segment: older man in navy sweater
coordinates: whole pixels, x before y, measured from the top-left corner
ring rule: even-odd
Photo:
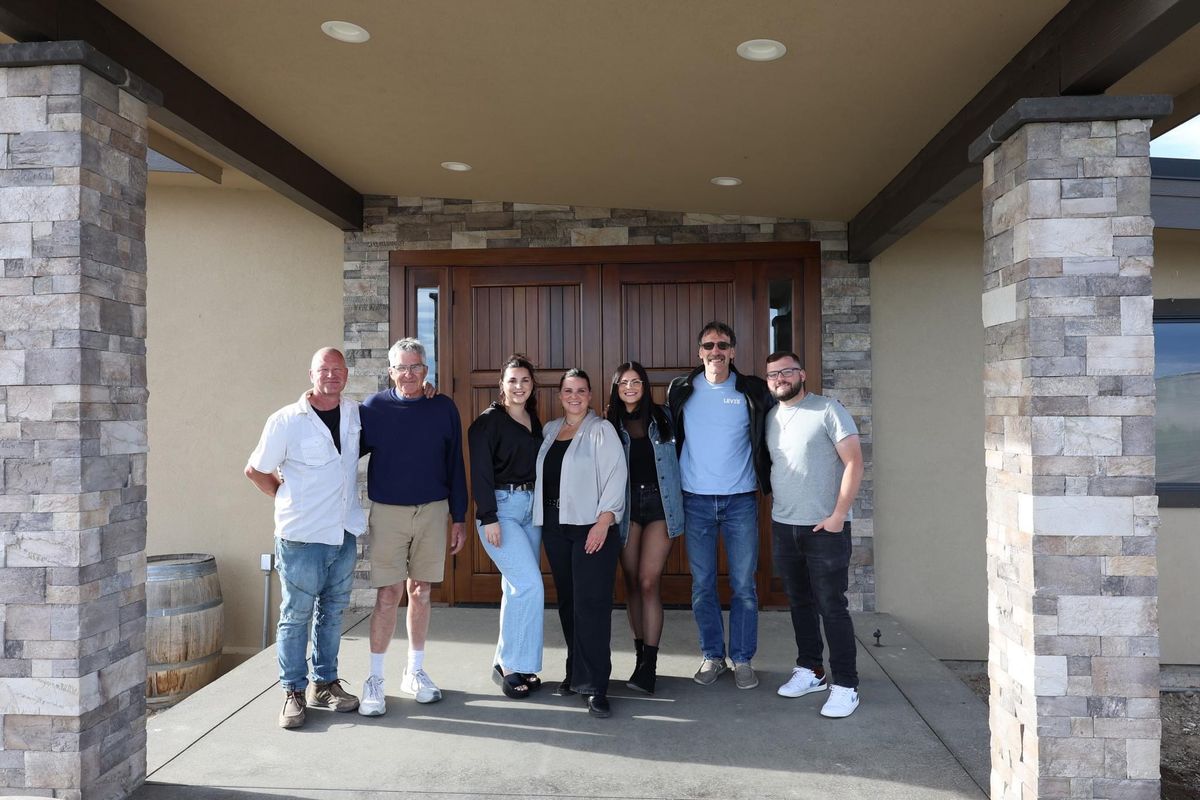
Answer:
[[[371,673],[365,682],[359,713],[370,717],[384,714],[385,706],[383,659],[395,631],[399,603],[408,591],[407,625],[409,652],[400,690],[424,704],[441,700],[441,692],[424,670],[423,658],[430,617],[430,585],[443,580],[447,546],[446,529],[450,518],[449,549],[454,555],[464,547],[467,495],[460,417],[452,400],[444,395],[424,396],[423,387],[427,370],[424,347],[417,339],[407,338],[397,341],[389,351],[389,375],[396,386],[367,398],[362,407],[361,451],[371,454],[368,470],[368,495],[372,503],[369,522],[371,569],[371,584],[378,592],[370,624]]]

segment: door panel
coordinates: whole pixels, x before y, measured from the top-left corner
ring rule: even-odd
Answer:
[[[455,337],[455,398],[461,408],[465,428],[498,396],[499,366],[512,353],[523,353],[538,367],[537,412],[543,423],[562,414],[557,401],[557,380],[563,370],[577,365],[596,377],[600,367],[599,265],[584,266],[540,267],[536,269],[502,268],[460,268],[452,271],[454,328],[461,334]],[[467,547],[454,561],[455,602],[500,602],[499,574],[478,539],[472,502],[467,513],[470,524]],[[543,553],[542,564],[547,601],[556,602],[552,581]],[[599,413],[602,398],[594,391],[596,408]]]
[[[695,335],[710,321],[722,319],[741,331],[738,320],[753,315],[751,277],[733,261],[713,264],[687,264],[668,268],[653,264],[605,264],[603,273],[604,359],[610,370],[625,360],[639,361],[647,370],[655,402],[665,403],[666,388],[671,380],[699,366]],[[665,569],[662,583],[663,603],[688,606],[691,595],[691,579],[683,537],[676,539]],[[719,555],[719,588],[723,601],[728,601],[727,564],[722,546]],[[753,332],[739,333],[737,353],[753,354]]]

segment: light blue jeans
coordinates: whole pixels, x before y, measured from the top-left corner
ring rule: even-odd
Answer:
[[[476,524],[484,548],[501,573],[501,598],[499,639],[493,662],[512,672],[531,674],[541,672],[544,622],[544,588],[540,565],[541,528],[532,524],[533,491],[496,491],[497,516],[501,529],[501,544],[497,548],[487,541],[482,525]]]
[[[692,609],[698,627],[700,648],[705,658],[720,660],[726,656],[723,623],[717,587],[718,555],[718,531],[725,545],[731,589],[729,655],[734,663],[750,663],[757,650],[758,604],[755,580],[759,547],[756,494],[752,492],[730,495],[702,495],[683,492],[687,552],[692,579]]]
[[[281,683],[287,691],[303,691],[310,679],[317,683],[327,683],[338,679],[337,661],[340,644],[342,615],[349,602],[356,556],[356,537],[347,532],[340,546],[317,543],[302,543],[276,538],[276,562],[281,584],[282,597],[277,632],[277,650]],[[306,657],[310,627],[313,645],[310,674]]]

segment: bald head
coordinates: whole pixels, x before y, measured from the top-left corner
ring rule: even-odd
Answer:
[[[338,405],[347,381],[348,372],[343,354],[337,348],[325,347],[317,351],[312,358],[309,374],[313,389],[309,394],[310,402],[313,406],[321,410],[328,410]]]
[[[344,356],[341,351],[333,347],[323,347],[314,353],[310,363],[310,369],[316,370],[320,367],[326,358],[332,357],[339,361],[342,367],[346,366]]]

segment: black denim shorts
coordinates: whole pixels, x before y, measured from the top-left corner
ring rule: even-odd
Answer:
[[[657,485],[631,485],[630,490],[630,498],[629,521],[643,527],[650,523],[666,519],[661,496]]]

